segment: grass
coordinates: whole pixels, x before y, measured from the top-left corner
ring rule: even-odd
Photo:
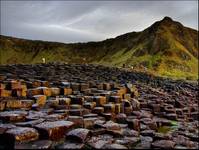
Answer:
[[[171,127],[167,126],[162,126],[158,128],[158,132],[161,133],[165,134],[169,132],[170,130],[171,132]]]
[[[155,75],[177,79],[185,79],[198,80],[198,59],[193,55],[193,51],[197,53],[198,49],[195,42],[195,37],[198,33],[198,31],[191,31],[186,28],[176,27],[177,25],[166,26],[164,23],[162,26],[157,29],[154,33],[149,33],[144,31],[136,34],[136,36],[129,36],[131,33],[127,36],[122,36],[119,38],[109,40],[105,42],[88,43],[80,44],[64,44],[52,43],[37,41],[23,41],[17,40],[17,42],[11,38],[8,40],[4,39],[0,39],[7,46],[0,46],[1,54],[1,64],[16,63],[37,63],[41,62],[43,57],[45,57],[47,62],[51,62],[56,61],[72,63],[81,63],[84,57],[88,58],[89,63],[106,65],[107,66],[115,66],[120,67],[124,64],[131,65],[138,71],[145,71],[139,66],[143,65],[147,68],[147,72]],[[33,50],[43,49],[33,58],[34,53]]]

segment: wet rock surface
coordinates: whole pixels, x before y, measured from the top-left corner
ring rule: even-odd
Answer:
[[[186,148],[197,149],[199,140],[198,99],[198,84],[196,83],[162,78],[117,68],[113,68],[95,65],[65,64],[54,64],[16,65],[12,65],[0,66],[0,137],[0,148],[33,149],[47,149],[51,148],[64,149],[81,149],[85,148],[92,149],[147,149],[152,148],[157,149],[182,149]]]

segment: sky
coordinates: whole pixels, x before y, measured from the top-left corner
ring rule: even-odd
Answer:
[[[126,1],[5,1],[1,1],[1,27],[0,34],[17,37],[36,40],[53,41],[68,43],[94,41],[100,41],[108,38],[112,38],[125,33],[135,31],[141,31],[153,24],[155,22],[162,19],[166,16],[170,16],[173,20],[181,22],[184,25],[198,30],[198,1]]]

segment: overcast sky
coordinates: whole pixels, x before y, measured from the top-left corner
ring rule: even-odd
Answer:
[[[51,41],[66,42],[75,42],[98,41],[114,37],[129,32],[143,30],[152,24],[156,21],[160,20],[165,16],[169,16],[174,20],[179,21],[184,25],[198,30],[198,1],[160,1],[162,2],[154,1],[124,1],[126,2],[118,1],[67,1],[1,1],[1,34],[6,35],[30,39],[35,39]]]

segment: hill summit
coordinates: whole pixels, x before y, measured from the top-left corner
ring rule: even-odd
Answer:
[[[0,39],[1,45],[0,44],[1,58],[1,64],[22,63],[40,63],[44,56],[48,62],[60,61],[70,63],[88,63],[115,66],[132,66],[136,70],[142,70],[143,66],[147,71],[163,76],[167,76],[181,78],[187,77],[198,78],[198,31],[184,26],[179,22],[175,21],[169,17],[165,17],[161,20],[156,22],[141,32],[132,32],[121,35],[115,38],[109,39],[103,41],[95,42],[82,43],[66,44],[55,42],[36,41],[4,36],[2,34]]]

